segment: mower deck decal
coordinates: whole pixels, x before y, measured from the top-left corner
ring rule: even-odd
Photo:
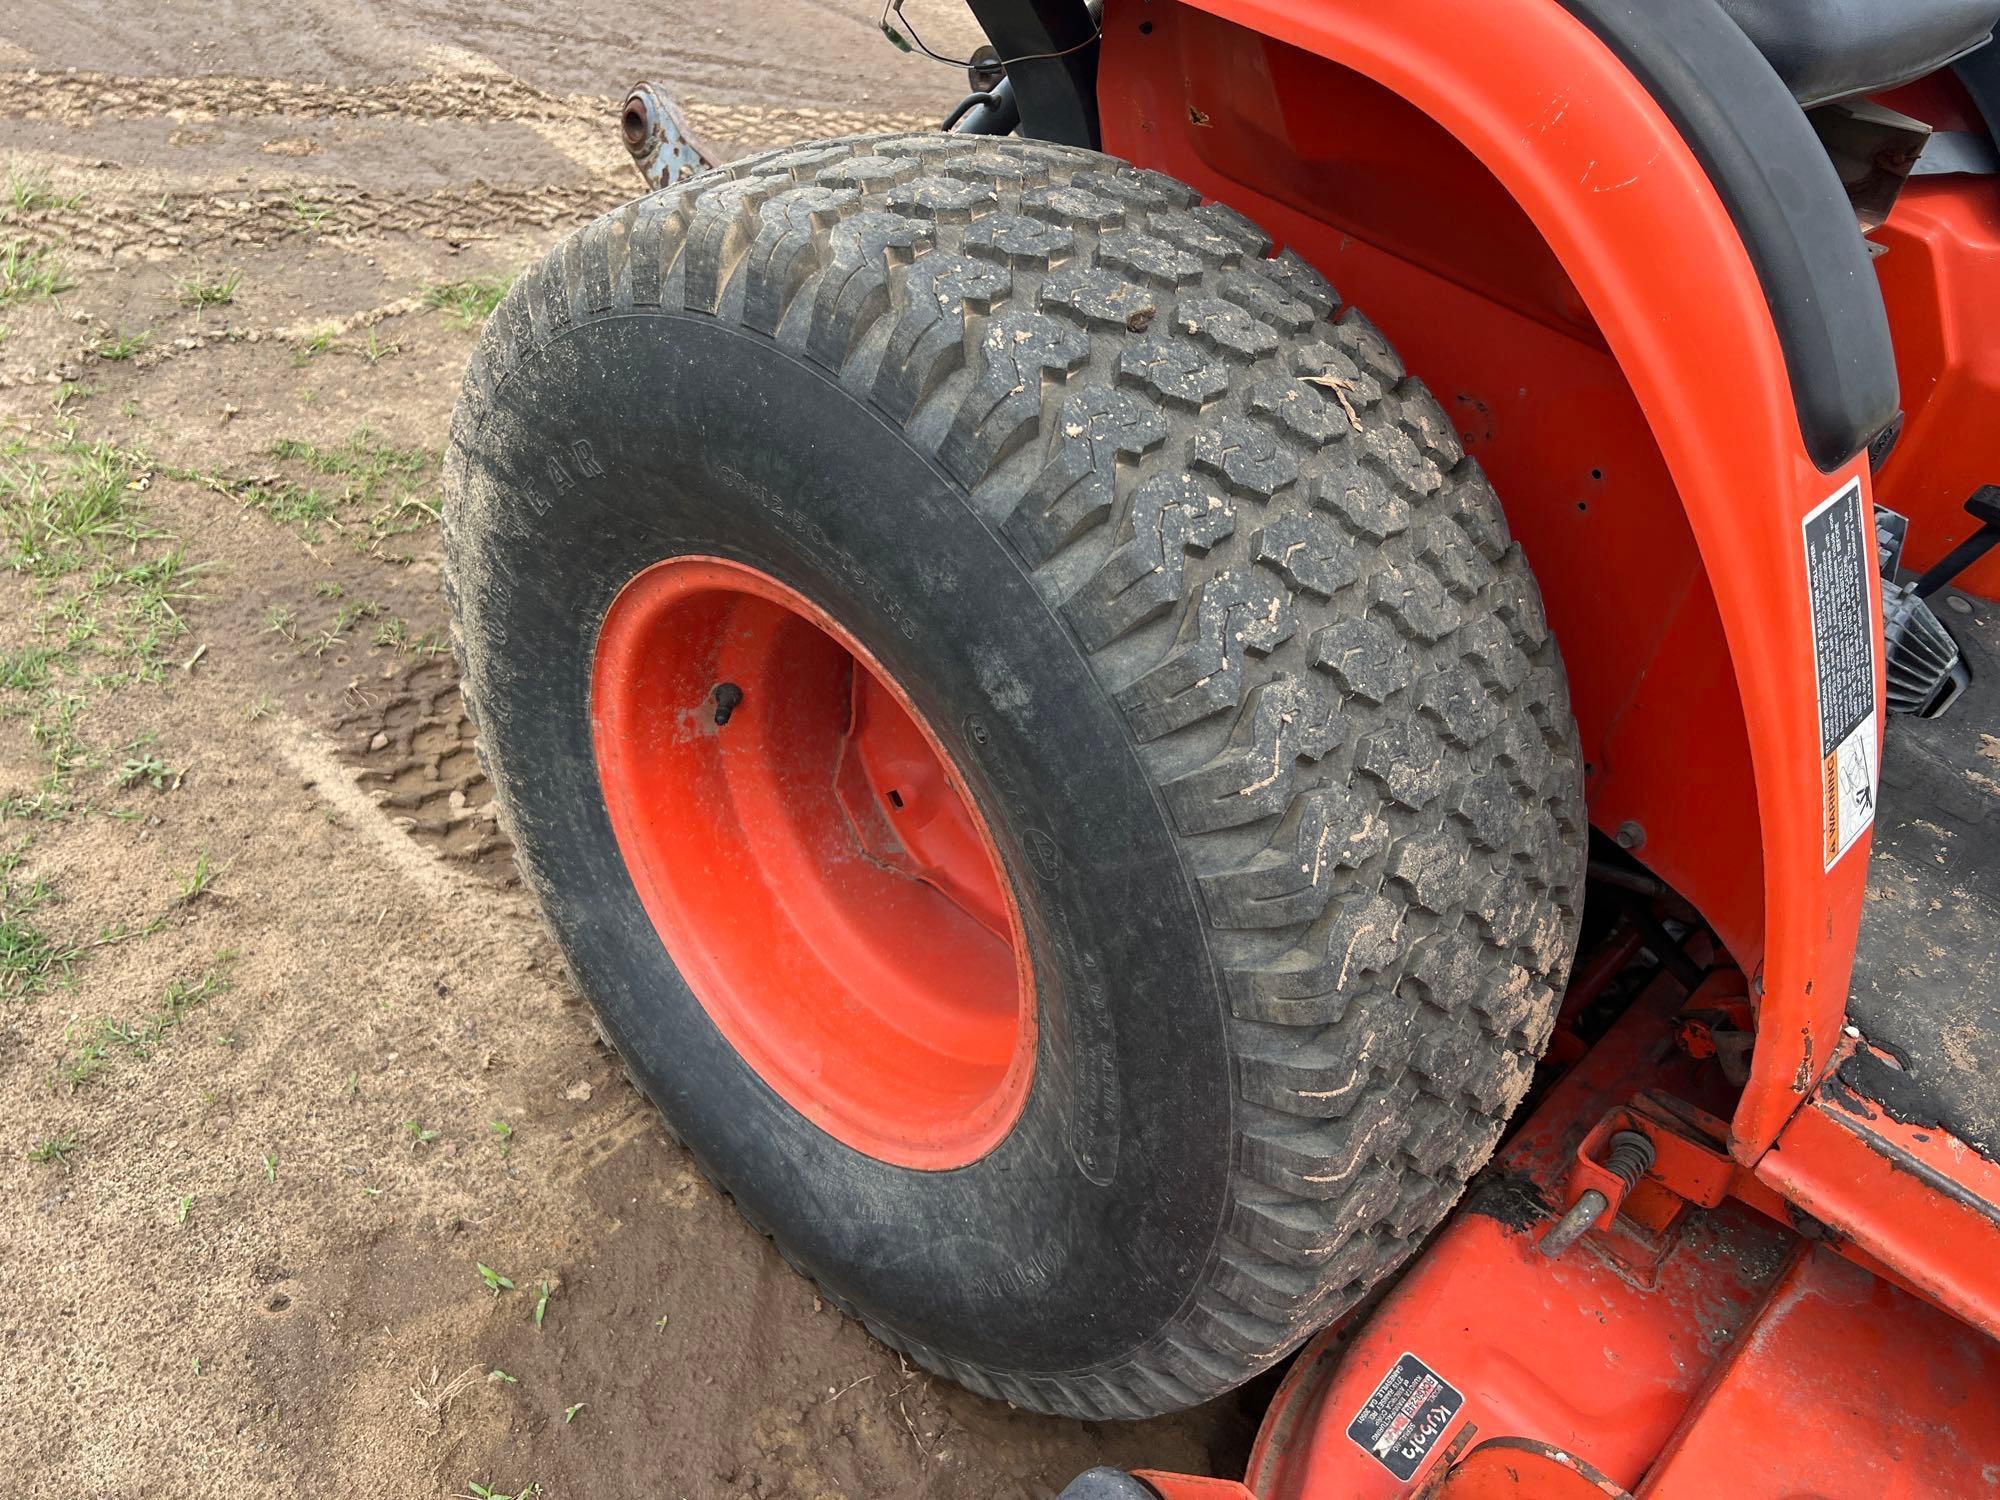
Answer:
[[[1349,1424],[1347,1435],[1401,1481],[1410,1481],[1463,1405],[1464,1396],[1415,1355],[1405,1352],[1399,1358]]]
[[[1868,579],[1875,566],[1875,543],[1867,521],[1859,482],[1855,480],[1806,515],[1803,524],[1808,587],[1812,610],[1821,753],[1823,859],[1829,870],[1874,821],[1877,786],[1876,630]]]

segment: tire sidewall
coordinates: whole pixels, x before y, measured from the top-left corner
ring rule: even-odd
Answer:
[[[1156,793],[1109,694],[1011,551],[978,517],[973,500],[868,405],[767,339],[701,316],[651,311],[598,320],[563,332],[520,360],[461,453],[450,545],[469,689],[486,711],[480,731],[526,879],[542,902],[570,965],[638,1079],[710,1173],[828,1289],[905,1342],[1023,1375],[1072,1374],[1122,1361],[1174,1319],[1210,1262],[1227,1198],[1232,1108],[1223,992],[1199,905]],[[729,1047],[673,967],[628,875],[607,818],[590,743],[590,676],[597,631],[620,588],[652,563],[689,555],[723,556],[773,574],[839,619],[901,683],[961,769],[992,832],[1022,911],[1036,979],[1038,1043],[1032,1092],[1013,1131],[980,1162],[942,1173],[897,1168],[842,1146],[788,1106]]]

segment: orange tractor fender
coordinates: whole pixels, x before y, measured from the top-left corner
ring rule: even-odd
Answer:
[[[1192,0],[1185,6],[1114,2],[1106,8],[1098,87],[1106,150],[1158,166],[1242,210],[1318,265],[1381,325],[1465,427],[1466,446],[1486,465],[1538,575],[1570,673],[1586,756],[1591,818],[1692,901],[1742,961],[1758,1005],[1757,1043],[1730,1144],[1746,1165],[1764,1154],[1831,1060],[1839,1040],[1867,870],[1868,835],[1830,859],[1803,518],[1852,485],[1869,515],[1869,461],[1857,451],[1824,469],[1809,453],[1768,294],[1710,173],[1653,96],[1603,40],[1560,3],[1496,6],[1416,0],[1385,8],[1368,0]],[[1336,181],[1365,214],[1372,180],[1422,202],[1425,173],[1451,181],[1455,203],[1488,201],[1492,219],[1356,225],[1331,222],[1311,184]]]

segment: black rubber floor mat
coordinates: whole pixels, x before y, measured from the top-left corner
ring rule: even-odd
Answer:
[[[2000,1157],[2000,608],[1947,590],[1930,601],[1962,647],[1973,681],[1959,702],[1938,719],[1891,718],[1886,734],[1874,850],[1849,1010],[1852,1023],[1891,1060],[1863,1054],[1843,1065],[1842,1080],[1906,1123],[1944,1128],[1991,1158]]]

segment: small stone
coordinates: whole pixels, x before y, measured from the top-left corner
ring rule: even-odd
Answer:
[[[591,1099],[593,1092],[592,1085],[587,1081],[578,1081],[567,1087],[563,1092],[563,1097],[566,1101],[575,1102],[584,1102]]]
[[[371,738],[368,745],[369,751],[380,751],[387,747],[390,740],[386,730],[379,730]]]

